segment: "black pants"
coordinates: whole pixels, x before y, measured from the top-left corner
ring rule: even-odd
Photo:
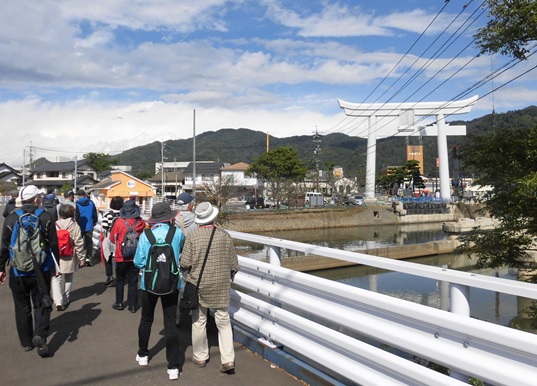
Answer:
[[[45,308],[42,304],[42,296],[39,290],[38,281],[37,277],[16,277],[11,267],[9,274],[9,286],[11,290],[14,302],[16,325],[19,338],[22,346],[32,346],[32,340],[33,336],[39,336],[46,339],[49,335],[51,308]],[[47,293],[50,294],[51,273],[47,271],[43,273],[44,275]]]
[[[138,291],[138,282],[139,270],[132,261],[128,262],[116,262],[116,302],[123,302],[124,296],[124,285],[126,281],[128,285],[127,300],[127,304],[129,307],[136,308],[137,303]]]
[[[141,297],[142,301],[141,318],[138,330],[139,345],[138,356],[148,356],[149,352],[148,347],[152,324],[154,319],[154,314],[157,302],[160,297],[161,300],[163,315],[166,346],[166,356],[168,363],[168,369],[179,369],[180,372],[185,359],[184,354],[184,350],[181,349],[179,331],[176,325],[176,314],[178,298],[178,291],[174,291],[173,293],[161,296],[150,293],[146,291],[142,291]]]
[[[87,231],[82,233],[83,239],[84,240],[85,258],[86,260],[90,260],[90,262],[92,262],[93,250],[93,230],[89,231]]]

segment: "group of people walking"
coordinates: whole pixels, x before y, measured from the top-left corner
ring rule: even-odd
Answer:
[[[191,310],[193,362],[203,368],[210,358],[206,331],[207,311],[213,309],[219,336],[220,368],[221,373],[233,373],[235,362],[231,323],[228,311],[231,281],[240,268],[232,240],[228,233],[215,225],[219,209],[205,201],[194,206],[194,196],[183,192],[178,198],[179,210],[173,210],[167,202],[153,204],[150,217],[146,220],[142,218],[140,209],[135,200],[114,197],[110,200],[109,209],[102,215],[99,251],[106,275],[105,286],[115,287],[115,301],[111,308],[120,311],[126,309],[133,313],[138,312],[138,298],[141,302],[140,322],[138,329],[138,350],[135,357],[137,365],[144,366],[149,363],[149,343],[156,305],[160,299],[162,305],[166,346],[167,373],[170,380],[178,379],[185,359],[186,344],[180,341],[179,318],[181,314],[180,294],[187,281],[198,288],[197,307]],[[45,357],[50,355],[47,343],[52,308],[63,312],[69,305],[74,273],[80,267],[90,265],[93,252],[93,229],[98,221],[95,205],[83,192],[77,192],[78,200],[56,204],[56,214],[42,205],[48,198],[36,186],[29,185],[22,188],[15,199],[15,204],[5,216],[0,248],[0,284],[9,283],[14,302],[18,336],[24,351],[30,351],[36,348],[39,355]],[[35,232],[31,228],[29,218],[35,218]],[[39,244],[31,242],[33,235],[39,235]],[[25,266],[21,262],[25,259],[29,261]],[[126,302],[124,288],[126,284],[127,288]]]

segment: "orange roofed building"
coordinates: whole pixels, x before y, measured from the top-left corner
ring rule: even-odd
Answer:
[[[142,213],[146,212],[153,206],[153,199],[156,194],[155,188],[151,185],[142,181],[123,171],[119,170],[112,170],[110,175],[111,176],[88,188],[93,190],[92,194],[98,202],[98,210],[104,210],[108,208],[111,198],[115,196],[120,196],[125,200],[132,199],[136,200],[137,204],[141,207]]]

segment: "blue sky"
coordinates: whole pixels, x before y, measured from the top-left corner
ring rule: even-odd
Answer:
[[[4,144],[0,160],[14,166],[21,166],[24,147],[35,146],[34,157],[79,157],[88,152],[114,153],[155,141],[188,138],[193,134],[193,111],[196,110],[196,133],[227,128],[251,128],[279,137],[312,134],[316,129],[322,133],[340,132],[358,136],[360,122],[345,117],[336,100],[360,103],[394,103],[464,99],[474,95],[481,96],[471,113],[450,118],[468,120],[490,113],[494,107],[497,112],[519,109],[535,104],[537,71],[530,71],[537,63],[535,57],[518,64],[475,89],[468,88],[509,62],[510,58],[478,54],[471,37],[486,22],[488,13],[482,1],[406,0],[355,1],[275,0],[199,0],[195,1],[171,0],[134,1],[130,0],[26,0],[4,3],[0,18],[0,123]]]

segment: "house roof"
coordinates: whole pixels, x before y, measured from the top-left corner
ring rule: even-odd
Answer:
[[[31,180],[27,181],[27,184],[34,184],[38,186],[61,186],[66,183],[73,185],[74,179],[65,180],[67,179],[39,179],[37,180]],[[94,184],[96,180],[90,176],[86,175],[82,175],[77,178],[76,183],[77,181],[77,186],[82,186]]]
[[[222,167],[221,170],[224,171],[244,171],[248,169],[250,165],[247,163],[243,162],[239,162],[231,165]]]
[[[15,173],[20,173],[17,170],[11,167],[5,163],[0,163],[0,170],[3,171],[7,170],[11,171]]]
[[[93,185],[92,186],[93,189],[109,189],[114,186],[120,184],[121,182],[120,180],[114,181],[112,181],[111,177],[109,177]]]
[[[47,160],[36,165],[32,170],[32,172],[56,172],[73,171],[75,168],[75,161],[59,162],[51,162]],[[96,170],[88,164],[86,160],[77,160],[77,169],[82,170]]]
[[[212,175],[220,174],[220,169],[227,164],[220,162],[196,162],[196,174],[214,174]],[[183,170],[185,174],[193,174],[193,161]]]
[[[168,183],[169,182],[174,182],[176,181],[181,184],[184,179],[184,174],[181,170],[176,172],[165,172],[164,175],[164,181]],[[152,177],[147,180],[153,183],[161,183],[162,181],[162,175],[161,173],[157,173]],[[196,169],[196,173],[198,172]]]

